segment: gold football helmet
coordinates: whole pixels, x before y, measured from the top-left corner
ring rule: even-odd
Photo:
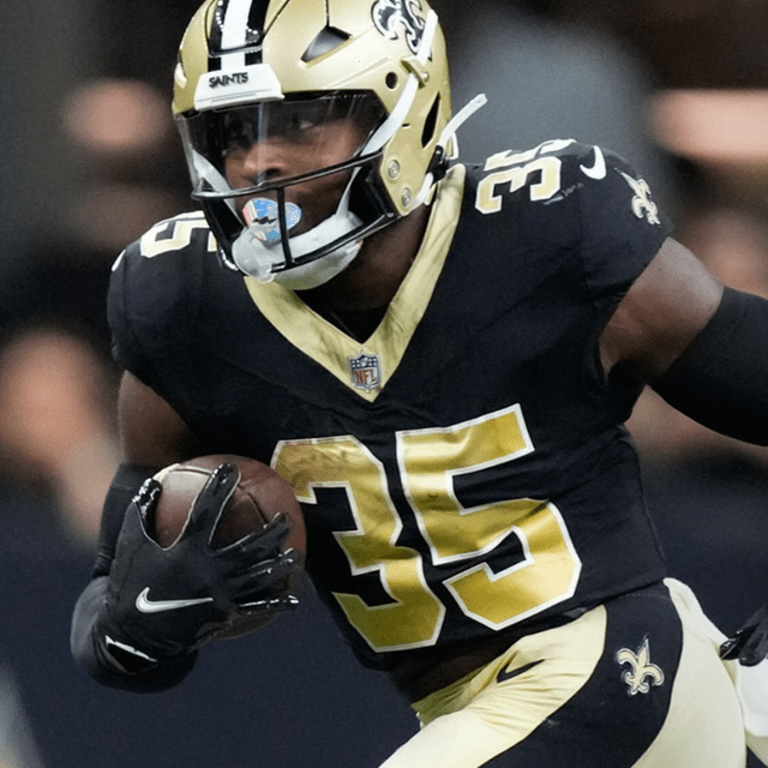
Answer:
[[[333,277],[354,258],[364,238],[419,206],[446,168],[445,130],[451,119],[450,88],[444,38],[435,14],[424,0],[206,0],[191,20],[181,44],[175,78],[173,112],[177,118],[194,187],[193,196],[201,202],[228,265],[266,281],[275,279],[295,289],[315,287]],[[331,166],[313,168],[293,177],[263,174],[252,185],[233,188],[227,178],[224,159],[233,148],[251,146],[273,135],[290,136],[292,131],[336,120],[351,120],[360,128],[361,141],[353,155]],[[301,208],[285,201],[286,190],[295,184],[345,171],[350,178],[335,213],[310,230],[285,236],[301,217]]]

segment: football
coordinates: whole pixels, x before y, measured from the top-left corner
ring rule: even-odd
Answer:
[[[171,546],[180,536],[195,500],[214,470],[225,462],[233,463],[240,471],[241,477],[214,531],[212,544],[216,549],[231,544],[254,530],[258,530],[281,511],[293,520],[293,529],[286,546],[306,553],[306,533],[302,512],[291,486],[276,472],[264,463],[241,456],[220,454],[200,457],[167,467],[154,475],[162,487],[154,517],[154,538],[164,548]]]

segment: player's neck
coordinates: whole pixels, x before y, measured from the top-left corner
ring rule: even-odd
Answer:
[[[424,206],[366,239],[360,252],[351,264],[339,275],[327,283],[310,291],[301,292],[300,296],[311,306],[321,305],[335,311],[348,312],[357,312],[384,308],[390,303],[406,275],[420,247],[429,217],[429,207]]]

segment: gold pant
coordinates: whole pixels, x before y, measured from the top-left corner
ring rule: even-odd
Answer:
[[[413,705],[423,728],[387,760],[382,768],[540,768],[744,768],[746,761],[744,723],[736,691],[725,664],[718,657],[719,638],[688,588],[670,579],[663,585],[622,596],[594,609],[569,624],[523,638],[490,664]]]

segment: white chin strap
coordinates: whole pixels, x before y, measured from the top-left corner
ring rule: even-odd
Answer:
[[[450,158],[454,159],[458,158],[458,146],[455,134],[459,127],[478,110],[488,102],[485,94],[478,94],[455,115],[445,127],[439,138],[436,146],[445,150],[448,146],[449,142],[453,141],[454,150]],[[417,208],[425,202],[435,183],[434,174],[428,171],[422,186],[413,203],[413,209]]]

